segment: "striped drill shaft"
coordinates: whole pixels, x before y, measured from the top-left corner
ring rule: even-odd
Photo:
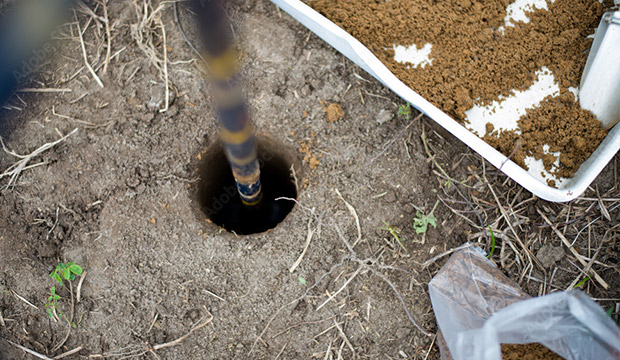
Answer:
[[[233,42],[231,28],[221,1],[217,0],[193,0],[194,9],[198,15],[198,24],[205,53],[205,59],[213,79],[214,97],[220,124],[220,136],[223,143],[226,155],[231,167],[242,202],[247,205],[257,205],[261,199],[260,169],[257,157],[257,148],[253,125],[248,115],[247,107],[242,94],[241,81],[238,62],[239,54]]]

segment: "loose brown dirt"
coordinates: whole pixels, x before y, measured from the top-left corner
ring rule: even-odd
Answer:
[[[384,359],[388,358],[439,359],[437,346],[411,324],[391,286],[365,267],[324,308],[316,309],[355,275],[361,263],[353,261],[343,238],[352,244],[358,237],[356,221],[335,190],[356,210],[362,236],[355,248],[358,257],[377,260],[373,268],[391,281],[416,321],[429,332],[436,330],[426,286],[445,258],[423,268],[422,262],[471,240],[491,251],[491,239],[483,232],[491,225],[498,244],[492,259],[531,296],[565,288],[582,273],[571,264],[578,263],[538,214],[540,210],[560,228],[581,254],[592,257],[600,244],[604,245],[592,266],[611,286],[607,292],[591,279],[583,287],[594,298],[611,299],[620,297],[617,269],[620,246],[615,231],[606,232],[619,221],[616,158],[582,198],[565,206],[541,201],[489,166],[455,138],[428,119],[396,116],[401,100],[267,0],[232,1],[229,9],[244,51],[245,88],[257,129],[282,145],[302,166],[295,168],[300,189],[296,207],[278,227],[265,233],[245,236],[225,232],[196,215],[196,202],[192,189],[198,180],[196,170],[217,141],[217,127],[203,71],[178,29],[170,1],[108,1],[112,56],[107,73],[103,73],[107,43],[100,0],[86,3],[98,17],[78,9],[77,20],[81,23],[89,61],[106,87],[101,89],[86,70],[74,18],[54,33],[53,50],[23,87],[69,89],[62,92],[20,93],[0,115],[2,139],[8,149],[24,155],[78,128],[67,140],[34,158],[13,188],[3,189],[9,179],[0,179],[0,347],[0,359],[32,359],[4,338],[51,357],[82,346],[82,350],[69,358],[84,359],[100,354],[106,359],[130,358],[153,359],[148,346],[176,340],[212,313],[212,322],[190,334],[181,344],[155,351],[160,359],[289,359],[334,358]],[[62,261],[75,261],[86,270],[79,303],[74,304],[75,326],[49,319],[44,309],[52,282],[49,273]],[[140,47],[133,32],[142,23],[145,4],[150,14],[161,5],[160,15],[166,32],[170,107],[165,110],[165,77]],[[494,189],[519,237],[535,255],[545,245],[560,255],[545,268],[527,269],[511,247],[518,243],[500,214],[490,189]],[[416,235],[412,224],[418,210],[428,215],[436,201],[437,227]],[[154,49],[163,61],[162,28],[156,25],[145,29],[142,36],[152,36]],[[334,123],[326,120],[323,103],[340,103],[345,115]],[[70,314],[71,300],[67,286],[57,286],[62,311]],[[0,150],[0,173],[20,159]],[[179,17],[192,38],[189,12],[179,2]],[[314,233],[301,263],[292,274],[289,270],[302,253],[310,229]],[[386,229],[385,222],[397,231],[401,244]],[[616,306],[613,300],[600,300],[605,309]]]
[[[531,344],[520,345],[508,344],[502,344],[502,359],[507,360],[560,360],[564,359],[542,345],[537,343],[533,343]]]
[[[590,112],[581,109],[571,97],[569,87],[578,88],[582,72],[592,40],[586,37],[593,34],[603,12],[613,4],[609,0],[604,4],[587,0],[558,0],[548,4],[548,10],[528,11],[529,23],[517,22],[514,27],[507,26],[503,34],[499,31],[507,15],[506,8],[511,2],[507,0],[500,0],[480,2],[467,0],[456,1],[398,0],[379,2],[371,0],[348,1],[312,0],[309,4],[365,44],[399,79],[458,121],[465,122],[465,111],[476,105],[486,105],[511,95],[513,91],[527,89],[537,78],[534,72],[545,66],[552,71],[560,88],[560,98],[545,101],[519,120],[520,134],[514,131],[489,131],[479,136],[507,156],[511,156],[521,166],[527,168],[522,158],[529,156],[544,160],[545,169],[556,176],[570,178],[595,149],[606,135],[600,124]],[[419,48],[428,43],[432,44],[432,65],[414,67],[394,60],[394,45],[415,45]],[[557,157],[541,149],[546,145],[561,153],[559,166],[552,166]]]

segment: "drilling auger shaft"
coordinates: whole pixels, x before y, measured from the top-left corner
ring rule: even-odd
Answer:
[[[193,7],[198,16],[198,25],[203,47],[205,61],[211,75],[214,94],[214,101],[219,119],[220,127],[220,137],[234,176],[239,194],[244,204],[250,206],[259,204],[262,196],[260,178],[260,169],[257,157],[257,147],[254,126],[249,117],[246,104],[242,92],[241,77],[239,73],[239,53],[233,39],[232,30],[223,6],[223,2],[218,0],[193,0]]]

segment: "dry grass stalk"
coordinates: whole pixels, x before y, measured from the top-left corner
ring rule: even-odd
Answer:
[[[59,93],[72,92],[72,89],[66,88],[21,88],[23,89],[16,90],[16,92],[21,93]]]
[[[73,349],[65,352],[59,355],[54,357],[55,360],[58,360],[74,354],[82,350],[84,348],[81,346],[78,347]]]
[[[356,211],[342,196],[338,189],[334,189],[339,198],[342,200],[349,211],[355,222],[357,230],[357,237],[352,246],[354,248],[361,239],[362,237],[361,228],[359,218]]]
[[[102,82],[90,64],[88,60],[88,57],[80,25],[79,20],[77,17],[77,15],[74,10],[74,15],[76,22],[81,47],[82,51],[82,54],[84,58],[85,65],[91,74],[93,78],[101,88],[105,88]]]
[[[1,338],[5,341],[15,347],[23,351],[40,359],[47,360],[55,360],[52,358],[50,358],[45,355],[39,353],[16,343],[4,338]]]
[[[334,324],[337,329],[338,329],[340,336],[343,340],[344,344],[345,343],[352,353],[354,358],[356,353],[355,350],[348,339],[342,328],[334,318]]]
[[[545,271],[544,267],[540,263],[533,255],[529,249],[527,248],[518,235],[513,226],[505,210],[495,192],[484,174],[483,177],[488,186],[496,201],[501,214],[519,244],[526,255],[528,260],[528,267],[525,268],[521,276],[523,278],[527,268],[532,266],[532,261],[536,262],[537,265],[544,271]]]
[[[203,305],[203,307],[207,315],[205,320],[201,320],[198,324],[192,327],[189,332],[178,338],[170,342],[152,345],[148,344],[131,345],[114,352],[99,354],[88,355],[88,359],[115,358],[125,359],[142,357],[148,353],[157,359],[160,357],[156,354],[156,351],[175,346],[181,345],[183,341],[193,333],[211,323],[214,317]]]
[[[589,266],[579,253],[570,243],[562,233],[558,230],[556,226],[554,226],[545,214],[539,209],[537,209],[538,212],[545,221],[551,226],[553,230],[558,236],[564,244],[584,267]],[[603,280],[597,272],[590,268],[589,272],[594,278],[605,290],[609,289],[609,285]]]
[[[175,3],[171,1],[163,1],[153,10],[149,1],[143,0],[141,4],[136,0],[132,0],[135,9],[138,22],[131,26],[131,34],[139,49],[143,51],[152,64],[159,72],[165,87],[165,104],[163,108],[158,111],[163,112],[167,111],[169,106],[169,90],[170,86],[168,74],[167,43],[165,27],[160,14],[167,4]],[[157,44],[162,43],[163,47],[161,52],[157,50]],[[155,29],[161,29],[161,38],[159,39]]]
[[[111,58],[111,32],[109,20],[107,4],[108,4],[108,0],[100,0],[103,6],[104,16],[104,22],[106,34],[106,39],[107,43],[106,54],[105,60],[103,68],[103,73],[106,74]]]
[[[165,343],[161,344],[157,344],[152,346],[152,351],[155,351],[170,347],[179,345],[188,337],[194,332],[207,325],[212,322],[214,316],[205,308],[208,315],[207,319],[203,321],[191,328],[189,332],[182,336],[170,342]]]
[[[77,128],[68,134],[53,142],[44,144],[30,154],[26,155],[20,155],[7,149],[1,137],[0,138],[0,142],[5,152],[20,159],[20,160],[12,165],[0,174],[0,179],[4,177],[10,176],[10,180],[4,189],[14,186],[21,173],[26,169],[45,164],[41,163],[28,167],[28,163],[35,157],[64,141],[70,136],[77,132]]]
[[[78,304],[81,300],[81,290],[83,283],[84,280],[87,274],[87,272],[85,269],[80,277],[76,291],[76,301]]]
[[[301,263],[306,253],[312,239],[314,233],[314,229],[311,228],[312,222],[312,217],[310,217],[308,223],[308,232],[306,237],[306,241],[303,248],[302,252],[298,258],[288,271],[292,274],[295,270]]]
[[[322,303],[316,308],[316,311],[318,311],[333,299],[341,292],[345,289],[350,282],[360,273],[363,267],[361,264],[358,268],[336,292],[332,294]]]

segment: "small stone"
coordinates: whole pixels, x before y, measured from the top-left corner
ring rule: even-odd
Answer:
[[[408,328],[402,327],[403,328],[399,328],[396,332],[396,338],[399,339],[403,339],[408,337],[410,331]]]
[[[402,209],[408,214],[410,214],[414,212],[415,211],[414,207],[409,204],[407,204],[402,207]]]
[[[175,105],[171,105],[166,113],[169,117],[172,117],[177,115],[179,110],[177,106]]]
[[[133,188],[137,187],[140,183],[139,177],[133,176],[129,178],[128,178],[126,182],[126,184],[129,188]]]
[[[381,125],[393,119],[394,115],[391,111],[384,109],[383,109],[379,111],[376,121]]]
[[[136,118],[139,122],[143,123],[147,123],[154,119],[155,115],[155,113],[151,111],[146,111],[148,112],[142,112],[137,115],[136,114]]]
[[[394,203],[392,202],[396,201],[396,196],[394,192],[394,191],[389,190],[386,195],[383,197],[384,201],[388,202],[389,203]]]
[[[544,245],[537,251],[536,257],[542,264],[546,268],[550,268],[555,265],[556,262],[562,259],[564,255],[564,250],[560,247],[556,247],[548,245]]]
[[[310,95],[312,91],[309,85],[306,84],[306,85],[302,87],[301,92],[301,94],[302,96],[306,96]]]
[[[154,110],[159,110],[164,102],[163,96],[163,92],[161,93],[158,92],[157,94],[152,94],[146,105],[149,109]]]
[[[130,197],[128,198],[133,199],[137,194],[134,190],[128,189],[126,192],[125,196]]]
[[[139,176],[143,178],[148,178],[150,176],[149,169],[145,167],[139,167],[137,173],[138,171]]]

